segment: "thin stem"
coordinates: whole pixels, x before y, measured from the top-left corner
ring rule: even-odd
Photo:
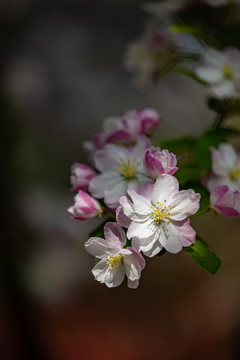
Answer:
[[[225,118],[225,115],[224,115],[220,113],[219,112],[216,116],[214,123],[213,128],[214,131],[218,129],[222,124]]]
[[[198,212],[191,216],[191,218],[197,217],[202,215],[210,211],[211,210],[209,206],[208,208],[202,210]]]

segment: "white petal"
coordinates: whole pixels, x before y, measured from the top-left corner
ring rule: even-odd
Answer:
[[[141,215],[135,212],[133,205],[130,201],[126,196],[124,196],[119,199],[119,203],[121,204],[123,211],[124,214],[130,219],[136,222],[142,222],[146,220],[146,215]],[[125,227],[129,227],[129,226],[131,222]],[[126,219],[125,221],[127,222]]]
[[[105,283],[105,281],[107,274],[109,270],[109,266],[107,265],[106,260],[102,260],[98,262],[92,270],[92,272],[96,280],[102,283]]]
[[[229,169],[231,169],[233,168],[235,163],[238,159],[236,152],[232,146],[233,145],[227,144],[220,144],[219,148],[219,152],[222,156],[224,158],[225,162]]]
[[[186,219],[187,217],[192,215],[198,211],[199,207],[200,194],[197,194],[191,189],[187,190],[183,190],[173,195],[172,200],[172,202],[171,206],[172,206],[170,218],[174,220],[179,221]]]
[[[149,257],[152,257],[156,255],[161,251],[163,247],[162,246],[159,242],[160,241],[156,241],[151,249],[152,250],[144,251],[144,254]]]
[[[141,274],[141,269],[140,265],[134,255],[125,255],[124,257],[123,264],[125,268],[126,275],[129,279],[133,281],[140,278]]]
[[[159,230],[157,231],[147,238],[140,238],[142,239],[137,238],[133,238],[132,241],[132,246],[146,254],[152,250],[154,246],[158,239],[159,235]]]
[[[222,177],[228,175],[229,169],[229,165],[224,156],[224,148],[222,148],[222,151],[215,149],[217,148],[212,147],[210,148],[212,159],[212,169],[214,173],[215,174]]]
[[[89,186],[89,190],[94,197],[99,198],[103,198],[106,190],[110,190],[117,186],[119,182],[123,181],[122,180],[121,176],[119,174],[112,172],[105,172],[105,173],[98,175],[91,180]]]
[[[131,189],[127,191],[129,192],[128,193],[131,198],[133,204],[133,208],[136,213],[142,215],[149,215],[150,212],[149,209],[151,205],[151,202],[146,198],[136,192],[135,190]]]
[[[105,284],[110,288],[112,287],[116,287],[120,285],[123,282],[125,275],[124,267],[123,267],[122,263],[120,263],[117,268],[118,269],[113,268],[112,271],[110,268],[107,274],[107,276],[105,280]]]
[[[91,237],[85,244],[85,248],[87,252],[94,256],[98,258],[103,259],[107,257],[106,252],[108,251],[107,242],[105,239],[100,238],[96,237]]]
[[[218,66],[216,67],[220,67],[226,62],[226,58],[224,53],[219,51],[214,48],[208,48],[204,56],[204,60],[211,65]]]
[[[139,284],[139,280],[137,279],[133,281],[129,279],[128,280],[127,285],[129,288],[136,289],[137,288]]]
[[[191,227],[189,218],[185,221],[179,226],[178,227],[179,223],[177,224],[176,229],[181,239],[181,242],[184,247],[188,246],[194,243],[195,242],[196,234],[195,230]]]
[[[140,164],[142,164],[144,156],[145,156],[146,151],[148,147],[145,141],[141,139],[139,139],[137,145],[132,148],[131,157],[132,159],[136,159]]]
[[[147,183],[149,184],[145,184],[138,188],[137,191],[138,194],[148,199],[150,204],[150,201],[151,203],[153,188],[154,190],[154,186],[155,185]]]
[[[115,209],[119,206],[119,201],[120,197],[121,197],[127,193],[127,189],[128,183],[122,178],[115,187],[110,190],[105,191],[104,200],[105,202],[110,208]]]
[[[98,170],[102,172],[111,171],[115,171],[120,161],[120,158],[126,159],[127,157],[127,149],[123,148],[124,147],[114,145],[112,144],[107,144],[109,145],[105,145],[104,149],[96,151],[94,158],[95,165]]]
[[[225,81],[215,85],[212,85],[209,89],[212,94],[218,98],[231,97],[235,97],[236,93],[236,90],[233,81],[229,80],[227,80]]]
[[[143,238],[147,238],[151,236],[155,232],[155,228],[156,227],[152,226],[152,222],[148,220],[145,220],[147,221],[141,223],[133,222],[130,225],[128,229],[127,234],[128,239],[130,239],[134,237],[136,237],[140,239]]]
[[[199,78],[211,84],[213,83],[217,83],[223,80],[223,73],[221,69],[210,65],[203,65],[205,66],[200,66],[195,69],[195,72]]]
[[[138,186],[136,187],[140,187],[141,185],[148,184],[152,184],[153,182],[153,180],[143,173],[138,173],[137,176],[137,182]]]
[[[179,184],[177,179],[173,176],[167,174],[163,174],[158,178],[157,179],[154,185],[154,191],[153,189],[152,199],[154,203],[158,202],[163,203],[165,199],[166,200],[171,199],[172,195],[177,192],[178,192],[179,188]]]
[[[160,242],[166,250],[172,253],[177,253],[182,249],[182,245],[180,236],[179,236],[178,232],[175,227],[172,223],[166,223],[166,222],[161,225],[162,230],[160,234],[159,239]]]

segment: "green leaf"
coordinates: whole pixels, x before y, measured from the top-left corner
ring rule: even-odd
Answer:
[[[198,27],[194,25],[182,24],[173,24],[168,27],[168,30],[173,33],[182,33],[194,35],[202,37],[203,35],[204,37],[206,33],[205,32],[203,29]]]
[[[203,40],[207,44],[212,45],[212,42],[207,32],[202,28],[194,25],[182,24],[173,24],[168,27],[169,31],[173,33],[188,34],[192,35],[198,38]]]
[[[202,80],[191,70],[186,68],[180,67],[179,66],[176,70],[176,72],[178,72],[189,77],[190,78],[194,80],[202,85],[207,85],[207,82],[206,82]]]
[[[179,169],[174,175],[178,180],[180,184],[181,185],[183,185],[185,183],[193,180],[193,181],[201,177],[201,169],[198,164],[185,164],[187,165],[182,165]]]
[[[183,248],[185,252],[193,258],[197,264],[207,271],[213,274],[217,272],[219,269],[221,265],[221,260],[214,252],[210,250],[207,244],[198,237],[197,236],[195,243],[187,247]]]
[[[200,202],[200,206],[198,212],[191,216],[192,217],[190,218],[195,217],[203,213],[208,211],[209,207],[209,192],[202,186],[200,182],[194,181],[190,181],[188,182],[182,186],[181,187],[182,190],[193,189],[196,193],[200,193],[201,197]]]
[[[179,164],[192,161],[192,156],[194,148],[196,143],[196,139],[193,137],[179,137],[181,138],[177,138],[169,140],[165,140],[160,143],[160,148],[163,149],[167,149],[177,155]]]
[[[97,237],[104,238],[104,230],[103,232],[104,227],[107,222],[115,222],[115,220],[111,217],[109,217],[105,220],[92,231],[89,234],[89,238],[92,237]]]

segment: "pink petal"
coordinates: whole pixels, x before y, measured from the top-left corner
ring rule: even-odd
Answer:
[[[116,210],[116,219],[118,224],[123,227],[128,228],[131,222],[131,219],[125,215],[123,211],[123,207],[121,206],[119,206]]]
[[[126,243],[126,236],[124,231],[121,227],[121,226],[114,222],[108,222],[104,227],[104,234],[109,248],[113,247],[112,246],[112,243],[115,244],[114,249],[116,249],[118,244],[120,250]]]

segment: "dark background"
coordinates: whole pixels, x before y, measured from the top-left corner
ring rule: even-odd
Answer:
[[[87,162],[81,143],[100,130],[103,118],[119,115],[128,109],[156,108],[164,118],[154,142],[180,135],[198,135],[214,123],[214,114],[207,109],[204,102],[206,91],[197,84],[179,75],[167,76],[159,85],[139,91],[133,87],[131,76],[124,68],[124,54],[129,43],[140,37],[149,17],[139,9],[139,1],[21,0],[0,1],[1,48],[1,88],[0,92],[2,209],[0,299],[0,359],[30,359],[72,360],[79,359],[122,359],[129,360],[156,359],[173,360],[194,358],[214,360],[239,359],[240,296],[239,285],[240,266],[239,261],[239,219],[215,218],[213,214],[205,215],[194,221],[193,226],[223,260],[222,269],[214,276],[198,267],[186,253],[175,255],[167,254],[160,258],[148,259],[137,290],[129,290],[125,283],[117,289],[110,289],[94,280],[91,273],[93,258],[84,251],[83,244],[90,230],[97,225],[97,220],[82,222],[70,220],[66,209],[74,202],[69,183],[70,167],[74,161]]]

